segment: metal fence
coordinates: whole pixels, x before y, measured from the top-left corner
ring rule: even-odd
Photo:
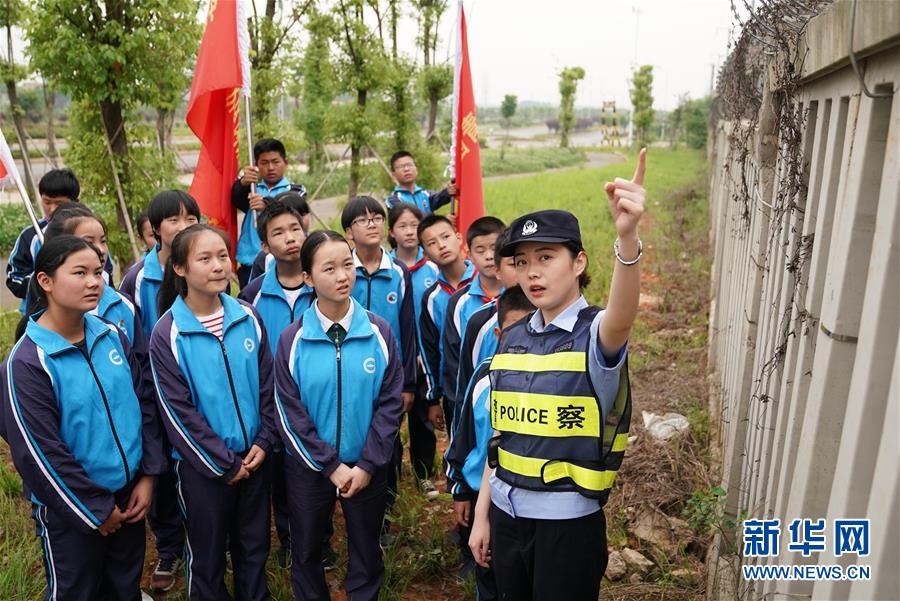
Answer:
[[[735,123],[720,120],[711,134],[710,161],[711,240],[714,251],[709,360],[714,391],[711,410],[719,417],[718,439],[727,516],[739,523],[745,518],[780,519],[781,535],[777,557],[743,558],[740,531],[718,535],[710,554],[709,598],[776,599],[900,599],[900,357],[897,352],[900,335],[900,92],[900,0],[864,0],[857,5],[850,0],[835,3],[810,21],[801,37],[802,76],[791,100],[803,116],[801,138],[796,148],[789,146],[782,131],[766,117],[779,92],[765,87],[752,153],[737,153],[730,147]],[[870,565],[871,579],[855,581],[749,581],[741,576],[740,565]],[[832,524],[837,518],[870,518],[870,556],[834,556]],[[788,526],[794,518],[826,518],[828,550],[805,557],[788,549]],[[787,152],[802,153],[797,193],[785,198]],[[847,40],[853,23],[858,71],[851,66]]]

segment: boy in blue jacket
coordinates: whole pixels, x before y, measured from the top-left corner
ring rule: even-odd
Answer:
[[[432,213],[442,206],[449,204],[457,193],[456,185],[453,181],[449,182],[445,188],[438,192],[432,192],[418,186],[416,182],[418,174],[416,163],[411,153],[405,150],[399,150],[392,155],[390,161],[391,172],[397,184],[392,193],[384,202],[389,209],[399,203],[404,202],[417,207],[425,215]]]
[[[461,540],[468,550],[468,535],[471,525],[472,505],[479,492],[487,453],[488,443],[493,434],[490,415],[490,357],[479,364],[461,399],[458,418],[451,441],[445,454],[445,467],[448,479],[448,488],[453,496],[454,518],[460,529]],[[519,286],[515,286],[506,290],[496,303],[498,307],[499,323],[489,335],[496,339],[500,338],[501,330],[524,318],[535,309]],[[490,569],[477,566],[475,570],[479,601],[489,601],[497,598],[496,589]]]

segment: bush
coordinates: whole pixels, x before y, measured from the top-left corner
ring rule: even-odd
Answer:
[[[0,255],[8,257],[13,247],[18,236],[21,232],[30,222],[24,207],[20,202],[0,205]]]

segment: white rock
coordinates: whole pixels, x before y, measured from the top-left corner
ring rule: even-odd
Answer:
[[[613,581],[619,580],[625,576],[627,572],[627,565],[619,551],[612,551],[609,555],[605,575],[608,580]]]
[[[654,545],[672,557],[691,539],[692,533],[686,522],[677,518],[668,516],[653,508],[643,507],[631,522],[629,530],[640,540]]]
[[[629,548],[624,548],[621,552],[622,557],[628,566],[638,572],[642,573],[648,571],[654,567],[653,562],[646,558],[644,555],[637,551]]]
[[[644,426],[648,433],[656,440],[668,440],[689,430],[690,426],[689,422],[683,415],[676,413],[667,413],[660,415],[650,412],[642,411]]]

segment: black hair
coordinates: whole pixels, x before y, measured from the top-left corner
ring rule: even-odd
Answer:
[[[160,192],[153,197],[147,208],[147,215],[154,233],[159,239],[159,229],[162,222],[167,218],[180,215],[182,208],[190,215],[195,216],[199,221],[201,217],[201,211],[195,199],[183,190],[172,189]]]
[[[230,243],[227,236],[220,230],[205,224],[194,224],[184,229],[175,236],[172,242],[170,254],[165,269],[164,277],[158,295],[158,311],[160,316],[169,310],[178,295],[184,297],[187,293],[187,285],[185,279],[177,274],[174,269],[175,264],[182,267],[188,263],[190,251],[196,238],[206,232],[211,232],[221,237],[230,253]]]
[[[269,152],[275,152],[279,153],[282,159],[286,159],[286,152],[284,144],[279,140],[272,138],[265,138],[256,142],[253,148],[254,162],[258,162],[262,154]]]
[[[313,263],[315,255],[320,246],[329,241],[338,241],[343,242],[349,246],[347,240],[339,233],[332,230],[319,230],[312,233],[307,237],[302,246],[300,252],[301,268],[308,274],[312,274]]]
[[[416,206],[412,204],[404,202],[400,202],[393,205],[388,211],[388,242],[392,248],[396,248],[397,244],[390,231],[405,212],[410,212],[420,223],[424,216],[423,212]]]
[[[494,249],[495,253],[495,257],[498,263],[501,258],[500,255],[500,250],[509,242],[511,229],[508,226],[499,233],[496,239]]]
[[[66,203],[58,208],[54,213],[44,232],[45,240],[53,238],[61,235],[72,235],[80,222],[86,219],[92,219],[98,221],[106,234],[108,232],[107,227],[103,219],[96,214],[88,207],[80,203]]]
[[[282,202],[293,209],[298,212],[300,216],[304,216],[310,213],[310,208],[306,200],[306,194],[294,191],[287,191],[279,194],[272,200]]]
[[[139,236],[142,229],[144,223],[149,223],[149,218],[147,210],[143,210],[137,215],[136,219],[136,223],[138,234]],[[152,230],[152,223],[151,228]]]
[[[341,218],[341,226],[346,230],[350,228],[354,220],[369,213],[386,217],[385,209],[383,204],[377,200],[369,196],[357,196],[349,200],[342,211]]]
[[[269,223],[276,217],[286,214],[293,215],[302,227],[301,214],[291,206],[276,199],[268,204],[257,216],[257,233],[261,241],[267,242],[267,228]]]
[[[446,216],[433,213],[430,213],[423,218],[420,222],[417,229],[417,236],[421,242],[424,231],[431,227],[440,223],[446,223],[456,232],[455,226]]]
[[[528,298],[520,286],[514,286],[505,290],[498,299],[498,325],[501,327],[510,311],[524,311],[531,312],[537,309]]]
[[[590,283],[591,279],[589,273],[589,262],[586,252],[586,263],[584,271],[579,276],[578,280],[579,288],[582,289],[586,288]],[[563,245],[570,253],[573,259],[577,258],[578,254],[584,251],[583,247],[579,244],[575,242],[564,242]]]
[[[392,170],[394,169],[394,165],[397,160],[407,157],[412,158],[414,162],[415,160],[412,154],[408,151],[404,150],[398,150],[390,157],[390,161],[389,163]]]
[[[44,272],[49,276],[53,277],[61,265],[65,263],[69,256],[82,250],[89,249],[95,252],[99,260],[101,260],[101,252],[94,245],[75,236],[62,234],[45,240],[35,259],[33,275],[29,284],[28,297],[30,301],[23,317],[16,328],[15,337],[17,341],[23,334],[27,325],[29,318],[36,313],[47,308],[48,304],[46,293],[38,282],[37,274]]]
[[[80,197],[80,183],[72,170],[67,168],[61,169],[53,169],[44,174],[40,180],[38,186],[39,194],[51,197],[66,197],[74,202],[78,202]]]
[[[506,227],[505,223],[498,218],[491,216],[483,216],[470,224],[466,234],[466,242],[470,248],[475,237],[493,234],[498,234],[503,231]]]

